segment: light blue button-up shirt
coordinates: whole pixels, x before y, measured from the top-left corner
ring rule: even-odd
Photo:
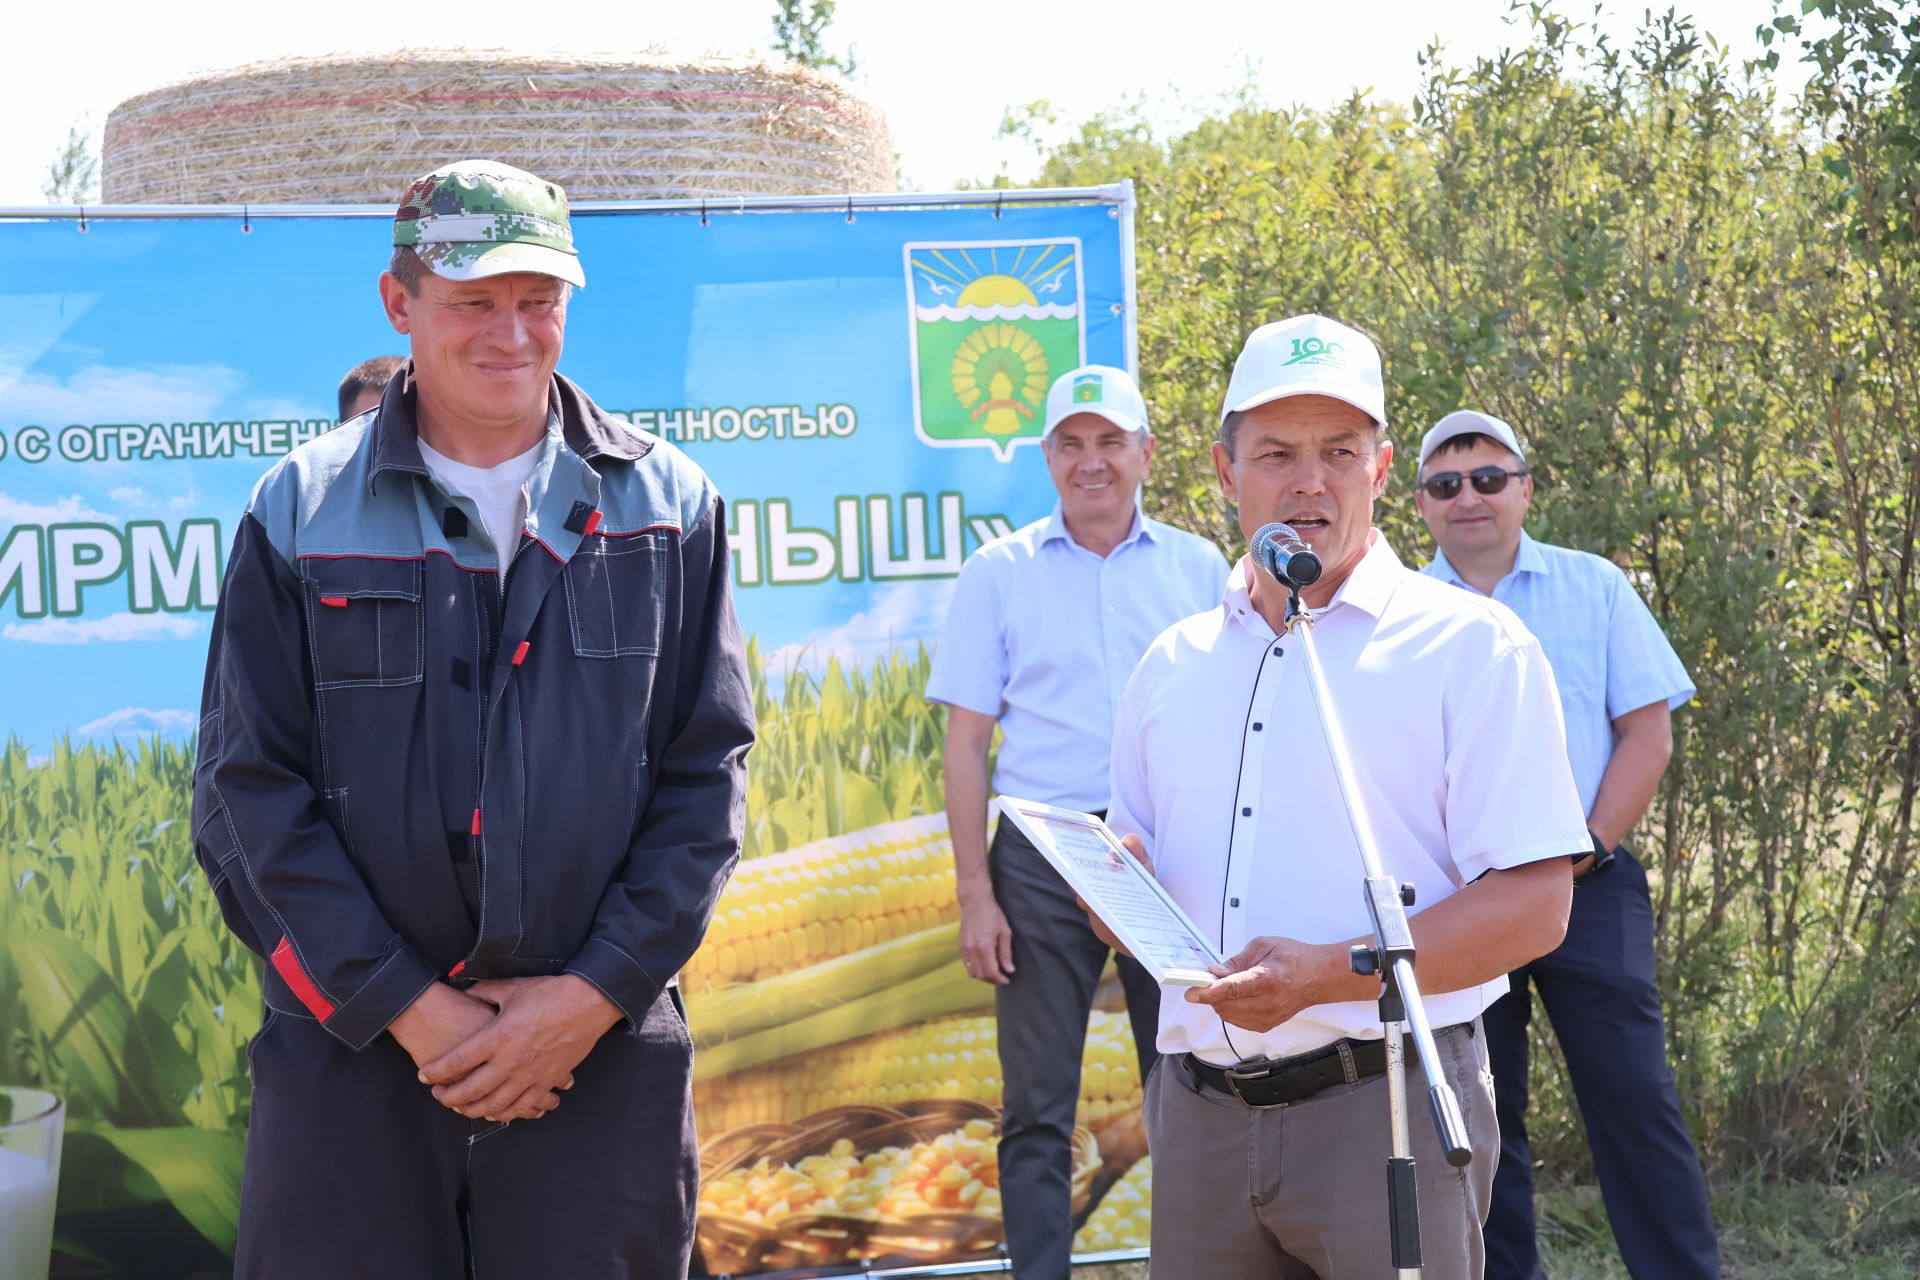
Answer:
[[[1570,765],[1586,811],[1590,813],[1614,747],[1613,719],[1661,700],[1676,709],[1692,698],[1696,688],[1654,617],[1623,571],[1611,561],[1593,554],[1534,541],[1523,530],[1514,568],[1496,585],[1491,597],[1509,607],[1540,641],[1552,667],[1562,703]],[[1471,590],[1440,551],[1422,572]]]
[[[1140,515],[1127,538],[1102,558],[1072,540],[1057,505],[1052,515],[978,549],[965,563],[957,583],[928,686],[928,698],[997,718],[1004,735],[992,780],[995,792],[1089,812],[1106,806],[1114,709],[1140,657],[1163,630],[1184,618],[1218,606],[1228,574],[1226,559],[1210,541]]]

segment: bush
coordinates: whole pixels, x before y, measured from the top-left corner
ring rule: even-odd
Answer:
[[[1655,874],[1659,956],[1681,1089],[1711,1158],[1768,1172],[1838,1172],[1912,1153],[1920,1125],[1913,810],[1920,765],[1916,525],[1920,518],[1920,335],[1914,293],[1920,262],[1920,22],[1856,0],[1818,0],[1833,34],[1812,40],[1783,17],[1760,64],[1737,68],[1679,17],[1653,17],[1625,48],[1536,9],[1527,45],[1459,67],[1428,51],[1421,94],[1407,109],[1356,98],[1328,111],[1266,111],[1241,94],[1192,127],[1160,140],[1139,104],[1100,116],[1046,154],[1040,185],[1135,180],[1138,197],[1139,366],[1161,446],[1147,499],[1155,515],[1238,544],[1205,459],[1233,356],[1255,324],[1318,309],[1374,332],[1387,360],[1391,435],[1402,451],[1378,521],[1407,558],[1424,560],[1428,542],[1411,504],[1411,449],[1429,422],[1464,405],[1506,417],[1530,443],[1537,536],[1603,553],[1629,568],[1700,687],[1676,725],[1676,760],[1635,842]],[[1564,1170],[1584,1166],[1584,1141],[1551,1053],[1536,1080],[1538,1153]],[[1768,84],[1783,49],[1812,70],[1804,101],[1789,115]]]

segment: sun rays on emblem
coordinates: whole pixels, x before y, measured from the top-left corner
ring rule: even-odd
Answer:
[[[1063,282],[1061,274],[1074,264],[1074,253],[1064,244],[1035,246],[1019,246],[1010,251],[1010,261],[1002,264],[1003,250],[989,247],[979,261],[967,249],[931,250],[911,255],[912,268],[936,296],[956,295],[953,305],[963,308],[1038,306],[1041,295],[1057,293]]]

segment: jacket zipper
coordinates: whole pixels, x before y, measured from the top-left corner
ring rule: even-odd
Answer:
[[[491,671],[499,653],[507,592],[510,586],[512,572],[530,540],[524,529],[502,577],[499,591],[489,594],[486,607],[488,622],[485,652],[475,656],[485,662],[476,661],[475,682],[480,697],[479,736],[478,750],[480,765],[474,817],[474,863],[480,889],[480,919],[477,925],[474,947],[462,961],[454,967],[449,976],[457,975],[478,954],[480,938],[484,930],[485,883],[487,874],[481,823],[481,801],[484,797],[485,777],[491,705]]]

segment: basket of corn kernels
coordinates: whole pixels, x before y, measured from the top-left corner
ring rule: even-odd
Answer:
[[[756,1124],[714,1138],[703,1147],[698,1233],[706,1268],[717,1273],[818,1266],[880,1258],[929,1263],[958,1260],[996,1248],[1003,1239],[997,1157],[999,1118],[995,1109],[967,1101],[938,1099],[883,1106],[834,1107],[792,1124]],[[1073,1209],[1083,1210],[1101,1158],[1091,1131],[1079,1126],[1073,1136]]]

